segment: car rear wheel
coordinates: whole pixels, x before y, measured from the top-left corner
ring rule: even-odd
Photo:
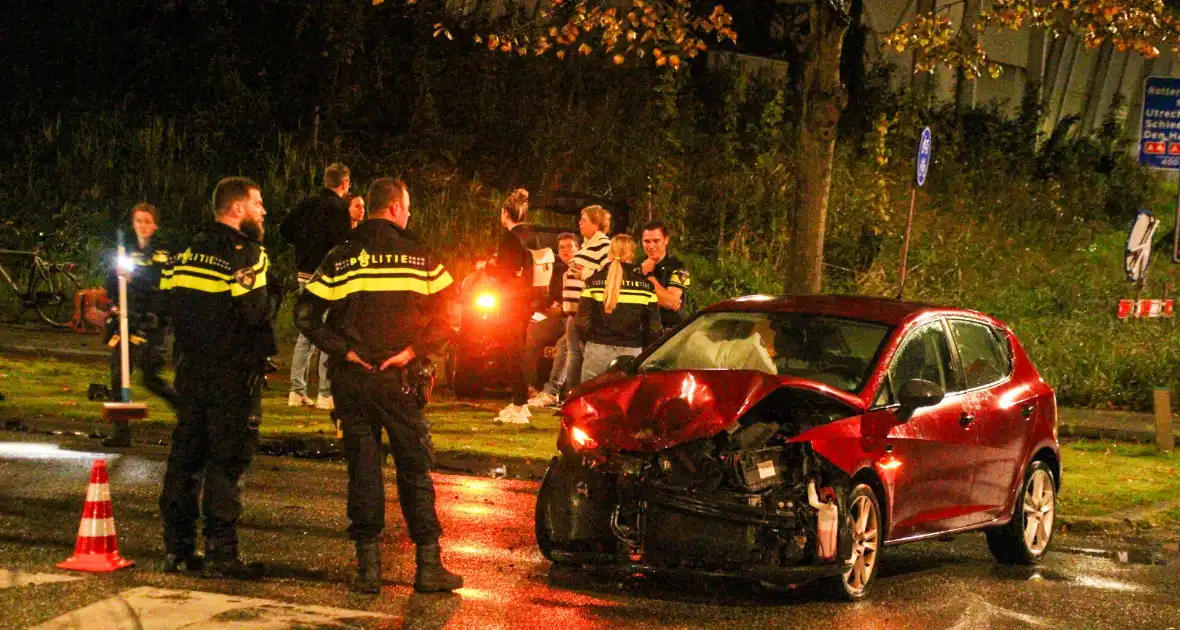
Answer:
[[[850,519],[852,538],[852,567],[840,577],[833,580],[835,595],[841,599],[856,601],[865,597],[877,573],[880,562],[881,542],[881,513],[878,499],[872,488],[864,484],[858,484],[850,495],[848,518]]]
[[[1038,563],[1047,551],[1052,539],[1055,513],[1056,485],[1052,469],[1042,461],[1033,461],[1029,468],[1011,520],[1007,525],[985,530],[989,549],[997,560],[1005,564],[1029,565]]]

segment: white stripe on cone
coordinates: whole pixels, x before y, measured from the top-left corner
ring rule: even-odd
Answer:
[[[107,502],[112,501],[108,484],[102,483],[104,484],[93,484],[89,485],[86,497],[86,502]]]
[[[78,535],[80,537],[85,537],[94,538],[111,536],[116,534],[114,520],[113,518],[99,519],[85,518],[81,520]]]

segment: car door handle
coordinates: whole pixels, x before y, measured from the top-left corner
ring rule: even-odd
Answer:
[[[972,423],[975,419],[974,415],[968,414],[963,414],[959,419],[961,426],[966,427]]]
[[[1030,418],[1033,414],[1035,410],[1035,406],[1032,404],[1025,404],[1021,409],[1022,414],[1022,418],[1026,420]]]

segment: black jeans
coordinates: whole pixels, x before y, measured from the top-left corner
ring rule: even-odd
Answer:
[[[381,448],[383,430],[388,433],[396,470],[398,497],[411,539],[417,545],[435,544],[442,532],[435,508],[435,492],[430,470],[434,460],[428,424],[422,411],[413,400],[402,392],[401,370],[392,369],[372,374],[348,363],[342,366],[332,366],[330,376],[336,409],[342,420],[343,440],[349,478],[347,513],[350,521],[349,532],[352,539],[359,541],[377,540],[385,525],[385,503],[382,464],[384,458]]]
[[[129,344],[129,375],[136,367],[140,370],[144,386],[151,392],[164,399],[174,410],[178,410],[180,401],[177,392],[159,375],[165,364],[164,334],[162,330],[155,330],[148,334],[144,344]],[[113,349],[110,362],[111,388],[112,395],[117,398],[121,390],[121,351],[118,344]]]
[[[544,349],[555,344],[565,333],[565,320],[561,315],[556,315],[537,322],[530,321],[527,328],[524,364],[525,377],[526,383],[540,390],[549,379],[549,374],[539,374],[539,367]]]
[[[240,481],[252,458],[254,441],[249,424],[256,382],[262,375],[252,370],[214,375],[188,373],[183,367],[178,371],[176,385],[179,396],[178,423],[174,432],[159,504],[163,521],[165,550],[174,553],[185,553],[195,550],[196,522],[200,513],[205,516],[204,535],[206,552],[212,559],[229,559],[237,556],[237,523],[241,514]]]
[[[517,316],[508,318],[505,322],[505,343],[504,354],[511,388],[512,404],[517,405],[526,405],[528,400],[528,393],[524,363],[526,339],[529,321],[529,316]]]

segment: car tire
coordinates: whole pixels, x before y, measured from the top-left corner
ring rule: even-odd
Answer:
[[[551,498],[553,482],[554,469],[556,465],[556,457],[547,469],[538,493],[535,511],[535,535],[538,546],[543,556],[555,564],[561,562],[554,553],[556,546],[551,535],[551,530],[549,512],[551,508]]]
[[[1000,563],[1012,565],[1031,565],[1039,563],[1049,548],[1053,534],[1057,486],[1051,467],[1041,461],[1033,461],[1027,470],[1020,494],[1013,509],[1012,519],[1008,524],[985,530],[989,550]]]
[[[845,601],[859,601],[867,596],[878,572],[881,560],[883,526],[879,499],[871,487],[862,483],[855,486],[849,496],[848,516],[853,538],[853,567],[846,573],[829,580],[829,589],[835,598]]]

